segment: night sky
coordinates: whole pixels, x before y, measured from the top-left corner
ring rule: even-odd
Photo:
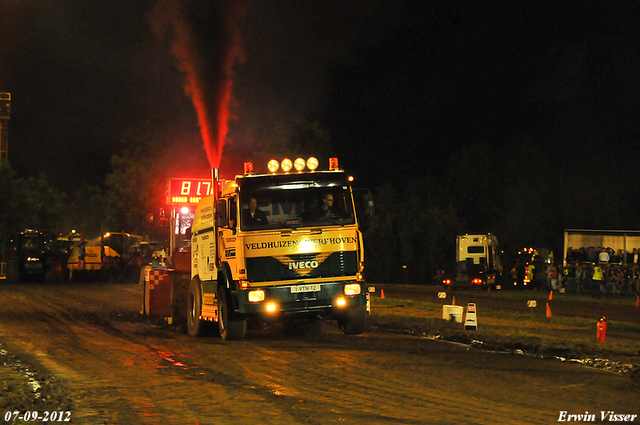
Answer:
[[[634,1],[409,1],[268,0],[244,2],[237,23],[241,51],[233,68],[229,128],[222,164],[230,168],[238,167],[268,129],[297,117],[319,122],[331,131],[333,147],[344,166],[366,184],[376,186],[388,181],[401,185],[409,173],[443,173],[451,154],[467,146],[483,142],[502,148],[520,134],[528,134],[536,144],[563,157],[588,144],[608,146],[621,152],[637,150],[640,133],[640,5]],[[185,76],[171,51],[171,37],[160,34],[157,1],[5,0],[0,1],[0,91],[12,92],[9,160],[22,177],[46,173],[51,183],[70,192],[84,182],[99,185],[110,170],[109,156],[118,150],[123,132],[142,132],[176,153],[166,173],[189,173],[193,176],[206,176],[208,164],[192,99],[184,93]],[[211,26],[222,25],[204,0],[185,1],[196,13],[191,15],[202,39],[206,63],[216,63],[222,51],[209,41],[216,33]],[[221,169],[232,175],[242,171]]]

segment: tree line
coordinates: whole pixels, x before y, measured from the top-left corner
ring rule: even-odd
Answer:
[[[363,224],[366,249],[366,276],[369,281],[427,283],[440,269],[453,269],[455,258],[455,238],[458,234],[491,232],[497,236],[506,255],[526,246],[543,247],[556,252],[556,258],[561,260],[562,238],[564,228],[636,229],[640,208],[635,199],[640,189],[635,166],[639,158],[633,150],[612,151],[595,142],[586,143],[569,156],[537,145],[527,134],[512,138],[502,146],[478,143],[452,153],[447,163],[446,172],[409,175],[404,183],[390,182],[371,189],[374,196],[375,214]],[[84,184],[70,195],[50,185],[46,176],[20,178],[7,162],[0,167],[0,236],[4,241],[9,233],[27,228],[46,229],[61,233],[75,229],[95,238],[103,231],[123,231],[146,235],[157,222],[159,208],[163,206],[166,178],[175,177],[169,165],[175,155],[171,148],[160,149],[142,133],[129,132],[123,135],[120,150],[111,157],[111,170],[101,187]],[[304,154],[320,145],[322,158],[332,155],[330,132],[317,123],[302,120],[291,124],[291,129],[268,138],[249,155],[249,159],[261,160],[267,157],[267,151],[300,151]]]
[[[637,230],[640,207],[635,200],[640,192],[640,183],[635,166],[640,158],[634,149],[613,150],[599,142],[586,142],[568,155],[539,146],[524,134],[512,139],[502,147],[480,143],[453,153],[449,160],[444,174],[409,177],[408,183],[400,185],[384,185],[375,192],[375,215],[367,225],[365,234],[367,279],[372,281],[422,283],[430,282],[439,270],[453,270],[455,259],[455,238],[458,234],[491,232],[496,235],[504,252],[502,261],[510,268],[517,251],[525,247],[544,248],[554,252],[556,262],[562,262],[563,231],[568,228]]]

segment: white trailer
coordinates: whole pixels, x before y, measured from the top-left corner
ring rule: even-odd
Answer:
[[[486,234],[472,234],[458,235],[456,242],[456,271],[454,279],[444,279],[443,284],[447,287],[457,288],[462,287],[496,286],[498,290],[501,282],[502,268],[500,260],[498,246],[498,241],[495,235],[488,233]]]

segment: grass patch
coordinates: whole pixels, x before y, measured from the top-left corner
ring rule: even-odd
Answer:
[[[442,319],[442,303],[426,301],[414,301],[392,298],[372,298],[372,311],[368,321],[371,327],[420,336],[439,337],[443,339],[465,343],[481,341],[484,347],[496,350],[518,350],[539,355],[550,355],[568,358],[581,358],[598,356],[607,357],[624,357],[633,358],[637,363],[640,352],[640,324],[620,322],[609,324],[605,344],[596,340],[596,320],[579,317],[545,316],[531,313],[524,307],[522,312],[498,310],[484,308],[478,313],[478,330],[464,330],[464,324],[452,322]],[[520,300],[526,305],[526,299],[531,297],[531,293],[504,292],[499,295],[507,299]],[[572,301],[602,304],[602,300],[586,298]],[[621,298],[620,303],[630,301]]]

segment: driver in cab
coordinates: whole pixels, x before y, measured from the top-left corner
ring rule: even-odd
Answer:
[[[333,195],[329,193],[324,195],[321,203],[315,207],[310,211],[310,215],[313,220],[321,220],[330,218],[333,213],[334,213],[333,208],[333,201],[334,203]]]

